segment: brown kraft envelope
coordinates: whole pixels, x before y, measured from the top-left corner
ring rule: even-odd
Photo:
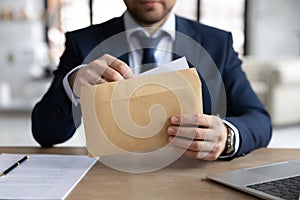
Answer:
[[[195,68],[181,70],[146,76],[91,86],[86,86],[81,89],[81,106],[87,145],[89,155],[95,157],[108,155],[125,152],[147,152],[164,147],[168,144],[167,139],[167,128],[170,124],[170,117],[177,114],[191,114],[202,113],[202,100],[201,83]]]

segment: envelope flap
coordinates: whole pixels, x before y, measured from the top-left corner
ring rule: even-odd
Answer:
[[[182,70],[147,76],[141,77],[137,77],[133,79],[122,80],[115,82],[111,82],[94,86],[89,87],[96,87],[97,95],[97,100],[104,102],[109,102],[122,99],[134,98],[143,96],[147,96],[160,93],[169,92],[173,90],[178,90],[186,88],[191,88],[195,91],[200,89],[198,88],[201,87],[201,83],[195,68],[191,68]]]

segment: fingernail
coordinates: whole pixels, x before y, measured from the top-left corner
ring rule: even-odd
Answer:
[[[124,77],[121,75],[119,75],[119,80],[124,80]]]
[[[178,117],[174,117],[174,115],[171,119],[171,122],[174,123],[178,123],[179,121]]]

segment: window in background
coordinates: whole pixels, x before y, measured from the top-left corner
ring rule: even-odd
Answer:
[[[244,26],[245,0],[226,0],[222,1],[218,0],[201,0],[200,9],[200,22],[212,26],[225,30],[232,32],[233,38],[233,45],[235,50],[241,55],[243,55],[244,51],[245,34],[244,33]]]
[[[62,30],[65,32],[74,30],[85,27],[90,25],[90,17],[89,12],[90,14],[89,5],[89,0],[61,0],[61,10],[60,8],[61,22]]]
[[[93,24],[98,24],[108,20],[112,18],[117,17],[123,14],[126,8],[125,4],[124,4],[123,0],[114,0],[110,1],[104,0],[93,0],[93,5],[92,3],[93,11]]]
[[[197,0],[177,0],[174,10],[176,14],[178,14],[180,16],[185,17],[192,20],[197,20]]]

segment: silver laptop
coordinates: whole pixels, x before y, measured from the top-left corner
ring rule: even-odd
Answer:
[[[226,185],[262,198],[267,199],[293,199],[300,200],[299,193],[300,195],[300,159],[296,159],[298,160],[293,160],[261,166],[251,168],[247,168],[209,175],[208,174],[207,178],[212,180]]]

